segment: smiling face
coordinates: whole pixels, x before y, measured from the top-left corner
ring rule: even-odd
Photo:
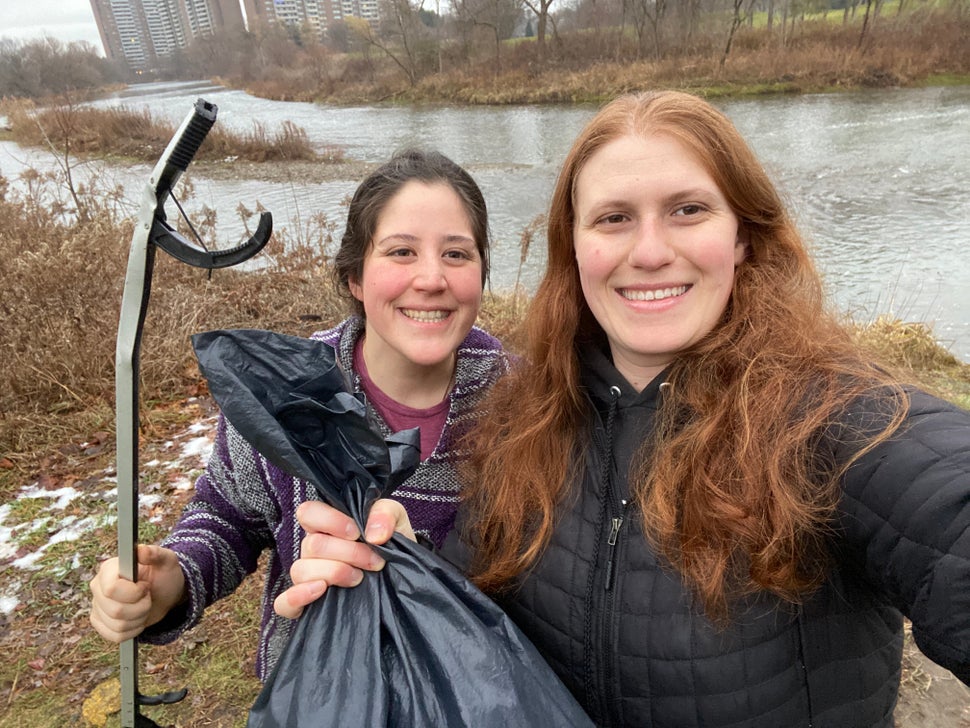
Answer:
[[[576,178],[574,193],[575,222],[572,235],[582,288],[588,306],[607,336],[616,368],[639,391],[683,350],[697,342],[713,329],[726,308],[732,289],[735,268],[744,258],[745,248],[738,240],[738,219],[709,173],[686,146],[667,133],[644,136],[629,134],[607,143],[590,156]]]
[[[369,372],[377,383],[388,373],[396,379],[404,377],[452,376],[456,350],[476,320],[482,298],[482,261],[473,234],[469,216],[460,198],[448,184],[409,181],[390,199],[381,211],[370,247],[364,261],[360,280],[350,280],[349,286],[353,296],[363,304],[366,322],[364,352]]]

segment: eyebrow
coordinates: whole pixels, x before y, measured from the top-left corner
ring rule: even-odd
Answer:
[[[417,241],[418,237],[410,234],[402,233],[393,233],[386,236],[380,240],[375,242],[375,244],[383,244],[398,241],[408,243],[413,243]],[[476,245],[474,238],[460,234],[448,234],[443,237],[445,242],[452,243],[461,242]]]
[[[715,185],[711,187],[694,187],[678,189],[660,198],[663,205],[669,205],[677,202],[699,198],[707,201],[712,197],[725,198],[724,193]],[[589,209],[596,212],[602,209],[617,208],[623,209],[630,206],[632,200],[636,195],[621,195],[613,197],[598,199],[589,204]]]
[[[679,200],[688,199],[699,197],[706,198],[712,196],[724,198],[723,192],[715,184],[713,188],[696,187],[679,190],[663,198],[664,202],[669,204]]]

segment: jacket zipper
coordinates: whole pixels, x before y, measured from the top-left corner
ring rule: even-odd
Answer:
[[[621,515],[612,517],[612,524],[610,533],[608,537],[607,543],[609,547],[606,568],[606,573],[604,587],[607,592],[611,591],[614,583],[614,562],[616,547],[620,529],[624,520],[624,514],[627,502],[624,499],[621,503]]]
[[[614,714],[617,693],[614,679],[613,660],[616,652],[611,637],[615,630],[615,613],[616,551],[624,519],[626,503],[616,496],[612,465],[608,465],[602,486],[605,490],[604,519],[601,526],[601,532],[607,532],[603,582],[603,591],[599,597],[593,597],[593,603],[602,605],[594,646],[599,645],[596,691],[599,695],[600,713],[606,726],[617,724],[617,718]],[[620,393],[619,388],[613,387],[611,391],[612,398],[611,409],[607,423],[606,441],[603,455],[605,463],[612,463],[613,449],[613,424]]]

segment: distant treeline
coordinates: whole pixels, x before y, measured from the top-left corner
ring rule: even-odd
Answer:
[[[157,67],[137,81],[212,78],[258,95],[282,100],[363,102],[394,98],[403,101],[450,101],[462,103],[517,103],[598,101],[624,91],[660,86],[687,88],[703,93],[807,92],[849,87],[908,85],[935,77],[937,82],[966,83],[970,72],[970,0],[459,0],[433,5],[415,0],[379,0],[382,20],[373,24],[353,16],[334,22],[321,37],[313,28],[276,25],[248,32],[235,30],[193,40],[189,46],[157,61]],[[98,57],[91,46],[46,40],[27,43],[0,42],[0,96],[39,96],[108,84],[125,76],[117,67]]]
[[[69,92],[92,90],[125,81],[125,70],[100,56],[91,44],[84,42],[65,43],[49,37],[43,39],[24,41],[0,39],[0,97],[36,98],[60,95]]]

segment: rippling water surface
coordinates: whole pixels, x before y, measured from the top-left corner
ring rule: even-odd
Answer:
[[[894,90],[727,101],[720,104],[752,144],[791,205],[811,245],[833,301],[862,321],[881,312],[933,324],[937,337],[965,361],[970,361],[970,87]],[[525,225],[546,208],[557,169],[572,140],[596,109],[576,106],[462,107],[335,107],[266,100],[203,83],[136,86],[98,104],[143,107],[179,122],[200,96],[219,105],[218,124],[246,132],[256,120],[271,131],[287,119],[305,128],[315,145],[341,145],[349,157],[377,163],[402,146],[414,144],[436,147],[470,169],[482,187],[489,205],[495,241],[493,287],[511,287],[519,273],[519,236]],[[345,197],[354,190],[354,182],[315,184],[247,182],[198,182],[193,204],[207,204],[219,211],[223,227],[239,228],[233,212],[240,201],[252,207],[257,200],[273,212],[278,224],[293,228],[311,212],[323,212],[342,223]],[[0,170],[12,178],[24,165],[49,166],[45,155],[0,142]],[[528,288],[536,286],[544,264],[543,240],[536,240],[520,279]],[[146,166],[115,173],[134,199],[150,168]]]

